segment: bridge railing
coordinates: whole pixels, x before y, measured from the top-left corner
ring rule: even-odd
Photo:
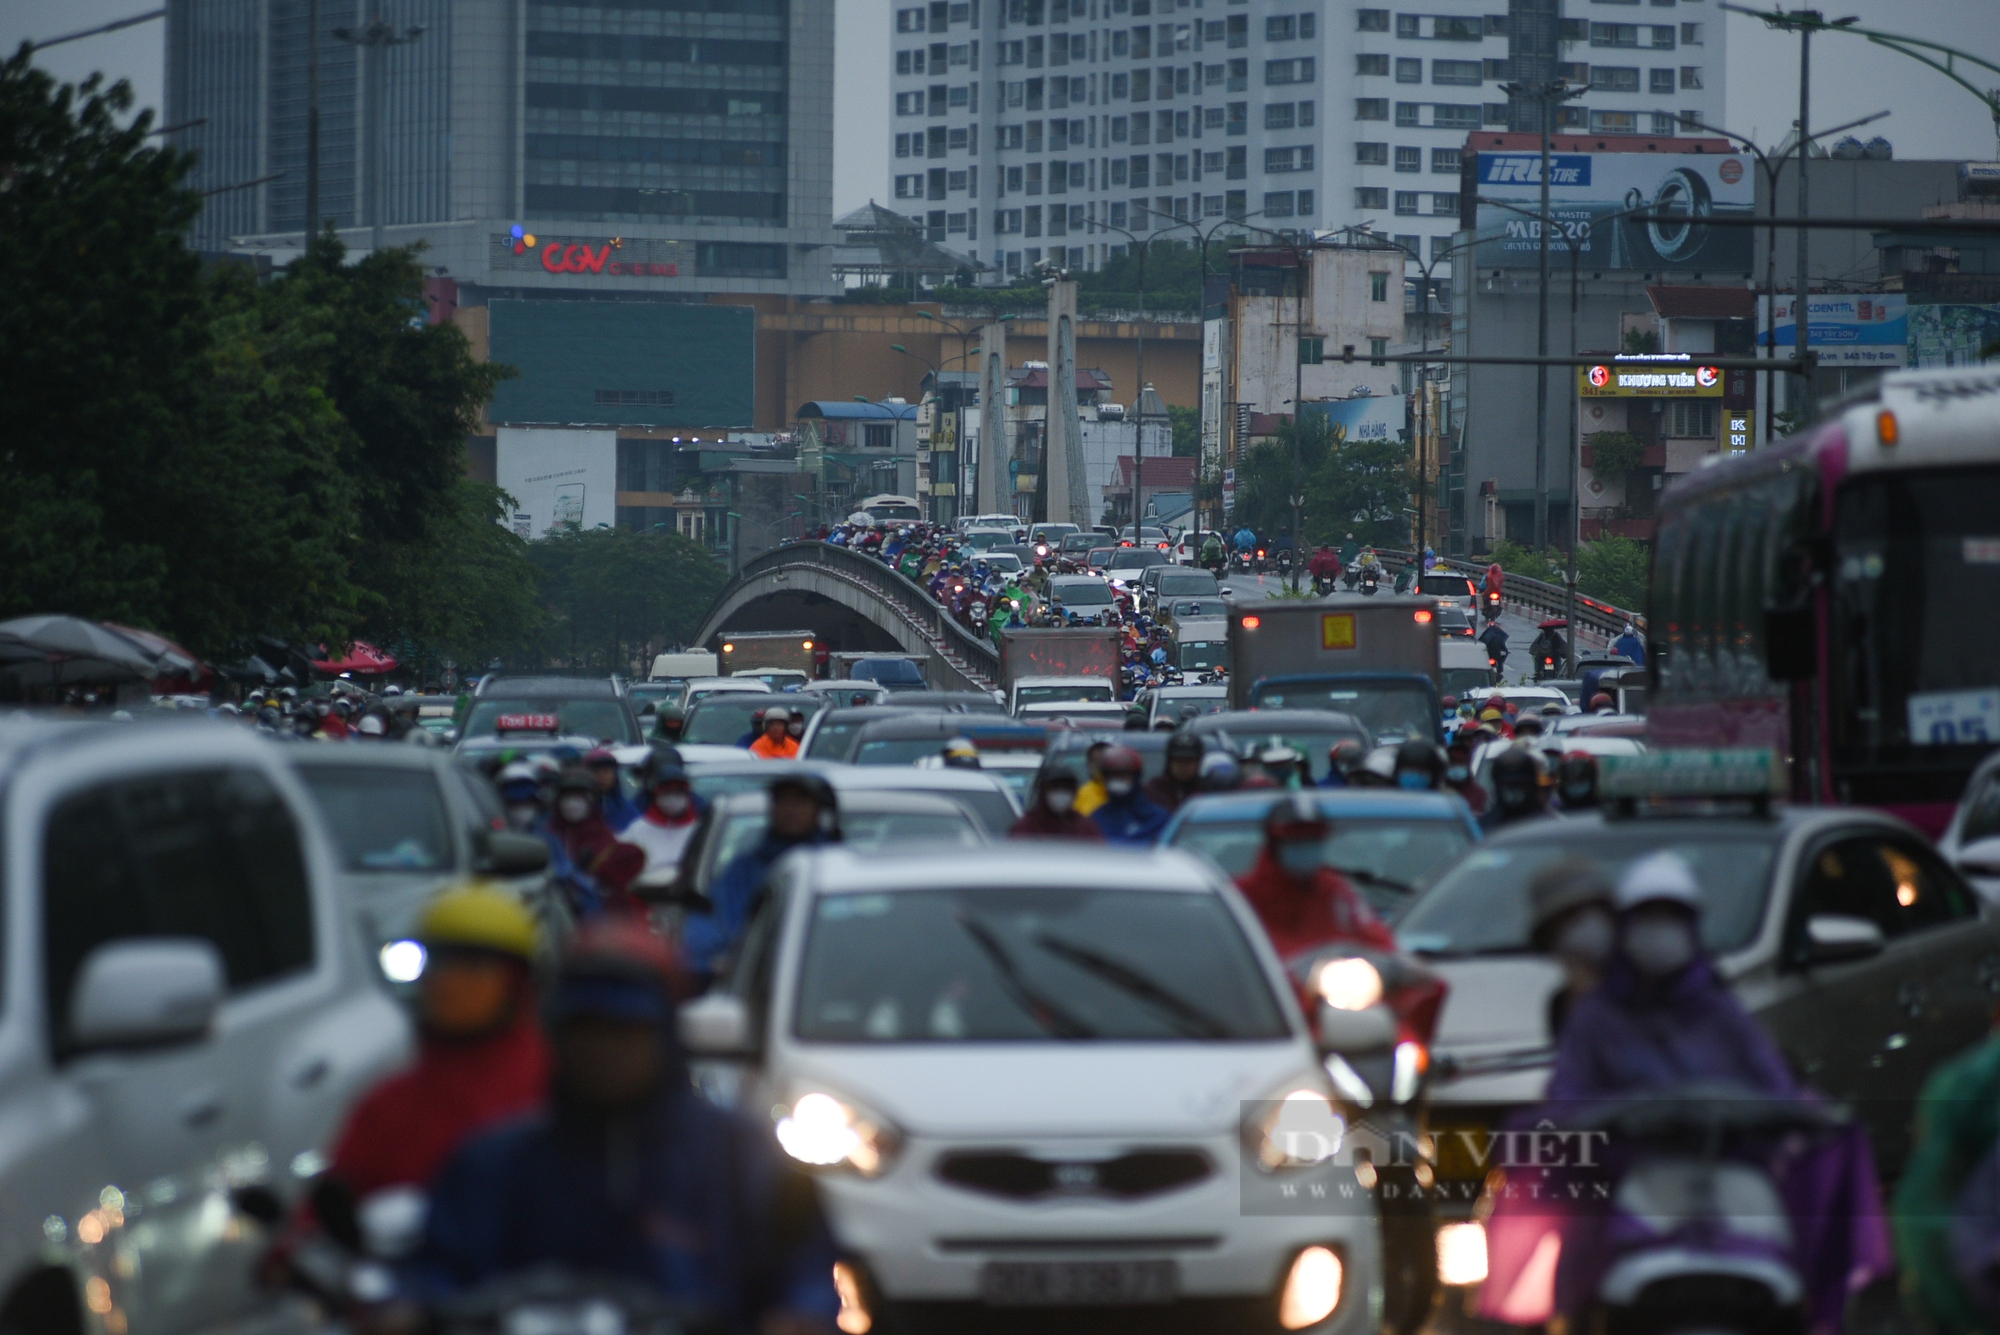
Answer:
[[[877,559],[822,542],[800,541],[776,547],[743,563],[733,583],[742,583],[787,568],[811,564],[848,581],[868,588],[893,607],[906,623],[916,626],[927,639],[965,668],[996,683],[999,677],[999,655],[990,642],[961,625],[924,588]]]
[[[1563,585],[1507,572],[1504,579],[1504,598],[1508,601],[1552,618],[1567,615],[1567,592]],[[1643,629],[1646,621],[1644,614],[1621,608],[1579,592],[1576,596],[1577,627],[1601,634],[1608,640],[1618,637],[1627,621]],[[1484,578],[1486,564],[1454,558],[1438,557],[1437,566],[1471,577],[1476,585]],[[1377,548],[1378,555],[1402,564],[1417,559],[1414,552]]]

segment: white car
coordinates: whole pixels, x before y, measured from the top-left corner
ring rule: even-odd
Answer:
[[[1964,874],[1985,900],[2000,904],[2000,752],[1996,752],[1976,767],[1950,823],[1937,844],[1938,851]]]
[[[0,729],[0,842],[6,851],[4,1004],[0,1014],[0,1324],[35,1334],[172,1335],[206,1329],[271,1327],[287,1308],[254,1282],[254,1263],[269,1241],[253,1217],[276,1219],[322,1167],[338,1118],[409,1050],[409,1024],[376,973],[339,891],[337,851],[280,747],[219,723],[172,719],[129,725],[20,721]]]
[[[1030,705],[1076,702],[1116,702],[1115,686],[1108,678],[1092,676],[1053,676],[1025,676],[1015,679],[1009,686],[1009,713],[1018,716]]]
[[[731,693],[773,693],[771,685],[753,676],[729,676],[690,679],[682,703],[684,708],[709,695]]]
[[[1247,1330],[1372,1331],[1380,1284],[1377,1221],[1352,1164],[1354,1145],[1286,977],[1255,919],[1228,881],[1201,860],[1176,852],[1110,850],[1072,844],[999,846],[974,857],[859,855],[829,847],[781,861],[725,989],[682,1008],[682,1034],[695,1053],[739,1058],[735,1080],[706,1068],[704,1086],[771,1117],[780,1146],[814,1171],[845,1261],[849,1304],[884,1326],[920,1312],[948,1327],[1016,1308],[1024,1330],[1059,1310],[1158,1303],[1163,1327],[1184,1314]]]

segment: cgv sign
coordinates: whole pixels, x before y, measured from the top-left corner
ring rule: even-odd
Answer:
[[[580,238],[543,236],[529,233],[519,236],[494,234],[490,254],[491,268],[504,271],[539,271],[554,275],[623,278],[685,278],[695,276],[694,247],[688,242],[646,238]]]

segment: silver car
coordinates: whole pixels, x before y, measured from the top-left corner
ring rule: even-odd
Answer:
[[[4,1004],[0,1011],[0,1326],[36,1334],[172,1335],[271,1316],[272,1299],[253,1284],[253,1263],[266,1238],[244,1209],[273,1218],[314,1172],[346,1107],[409,1051],[403,1012],[375,979],[337,891],[337,854],[279,747],[218,723],[172,721],[128,726],[13,721],[0,730],[0,842],[6,857]]]

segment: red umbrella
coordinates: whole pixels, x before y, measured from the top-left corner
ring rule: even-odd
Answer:
[[[341,659],[322,661],[315,660],[312,665],[318,670],[333,674],[350,673],[361,675],[381,675],[395,670],[398,665],[397,660],[365,642],[356,641]]]
[[[1566,629],[1568,625],[1566,618],[1557,617],[1548,619],[1538,623],[1538,629],[1547,630]]]

